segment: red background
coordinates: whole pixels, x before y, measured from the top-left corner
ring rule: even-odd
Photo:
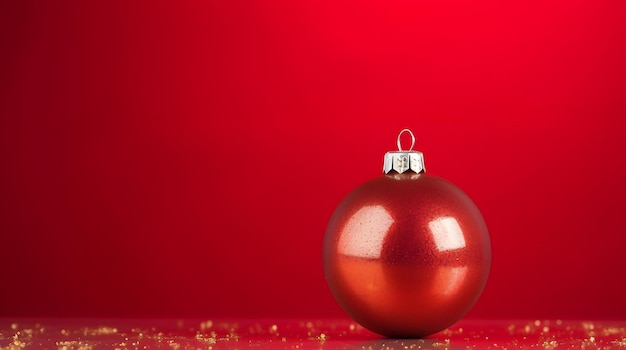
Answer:
[[[449,179],[465,190],[480,207],[491,231],[493,258],[490,279],[470,317],[622,318],[626,317],[625,150],[623,119],[626,115],[626,4],[622,1],[397,1],[353,3],[278,1],[155,2],[3,1],[0,5],[0,234],[0,316],[84,316],[319,317],[343,315],[325,284],[321,264],[321,244],[326,224],[337,203],[357,185],[380,174],[383,153],[394,148],[397,131],[408,126],[416,133],[429,173]]]

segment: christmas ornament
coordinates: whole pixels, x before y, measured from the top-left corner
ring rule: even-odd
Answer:
[[[465,315],[477,300],[485,285],[490,267],[491,251],[487,227],[477,207],[463,191],[448,181],[425,173],[423,153],[412,150],[416,139],[410,130],[404,128],[397,137],[398,151],[387,152],[384,157],[383,175],[361,185],[342,200],[329,221],[324,240],[323,253],[324,272],[331,291],[340,306],[357,322],[371,331],[390,337],[422,337],[444,330]],[[412,136],[409,150],[402,150],[401,137],[404,132]]]

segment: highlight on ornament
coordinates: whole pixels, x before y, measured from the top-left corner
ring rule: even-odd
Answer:
[[[367,329],[387,337],[418,338],[442,331],[462,318],[477,301],[486,283],[491,263],[491,247],[487,226],[477,206],[462,190],[447,180],[425,173],[424,154],[414,150],[415,136],[409,129],[404,129],[396,136],[398,151],[388,151],[383,158],[383,174],[357,187],[340,202],[329,220],[323,242],[323,259],[324,273],[331,292],[342,309],[353,319]],[[412,140],[408,151],[402,148],[401,138],[406,132]]]

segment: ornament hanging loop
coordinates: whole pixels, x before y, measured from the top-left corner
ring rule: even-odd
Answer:
[[[413,149],[415,142],[415,137],[411,130],[407,128],[406,128],[402,130],[401,130],[397,138],[397,143],[398,151],[403,151],[401,143],[401,137],[403,133],[408,132],[411,137],[411,144],[409,149],[407,150],[410,151]]]
[[[424,162],[422,153],[418,151],[414,151],[413,149],[415,142],[415,137],[410,129],[407,128],[400,131],[397,138],[398,151],[391,151],[386,153],[384,157],[383,171],[386,175],[393,171],[399,174],[409,171],[417,174],[425,172]],[[401,137],[405,132],[409,134],[411,138],[411,144],[408,150],[402,150]]]

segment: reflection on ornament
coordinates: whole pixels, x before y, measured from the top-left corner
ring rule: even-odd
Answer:
[[[441,217],[429,222],[429,227],[431,231],[437,247],[440,251],[452,250],[462,248],[466,245],[463,233],[456,219],[452,217]]]
[[[385,236],[394,221],[389,212],[382,205],[375,205],[373,206],[366,206],[358,210],[347,222],[340,236],[338,248],[340,253],[351,256],[365,258],[371,258],[376,259],[380,258],[380,254]]]
[[[436,284],[442,285],[441,294],[446,295],[452,295],[461,288],[465,278],[468,270],[468,266],[461,266],[457,267],[439,267],[436,278],[437,280]]]

